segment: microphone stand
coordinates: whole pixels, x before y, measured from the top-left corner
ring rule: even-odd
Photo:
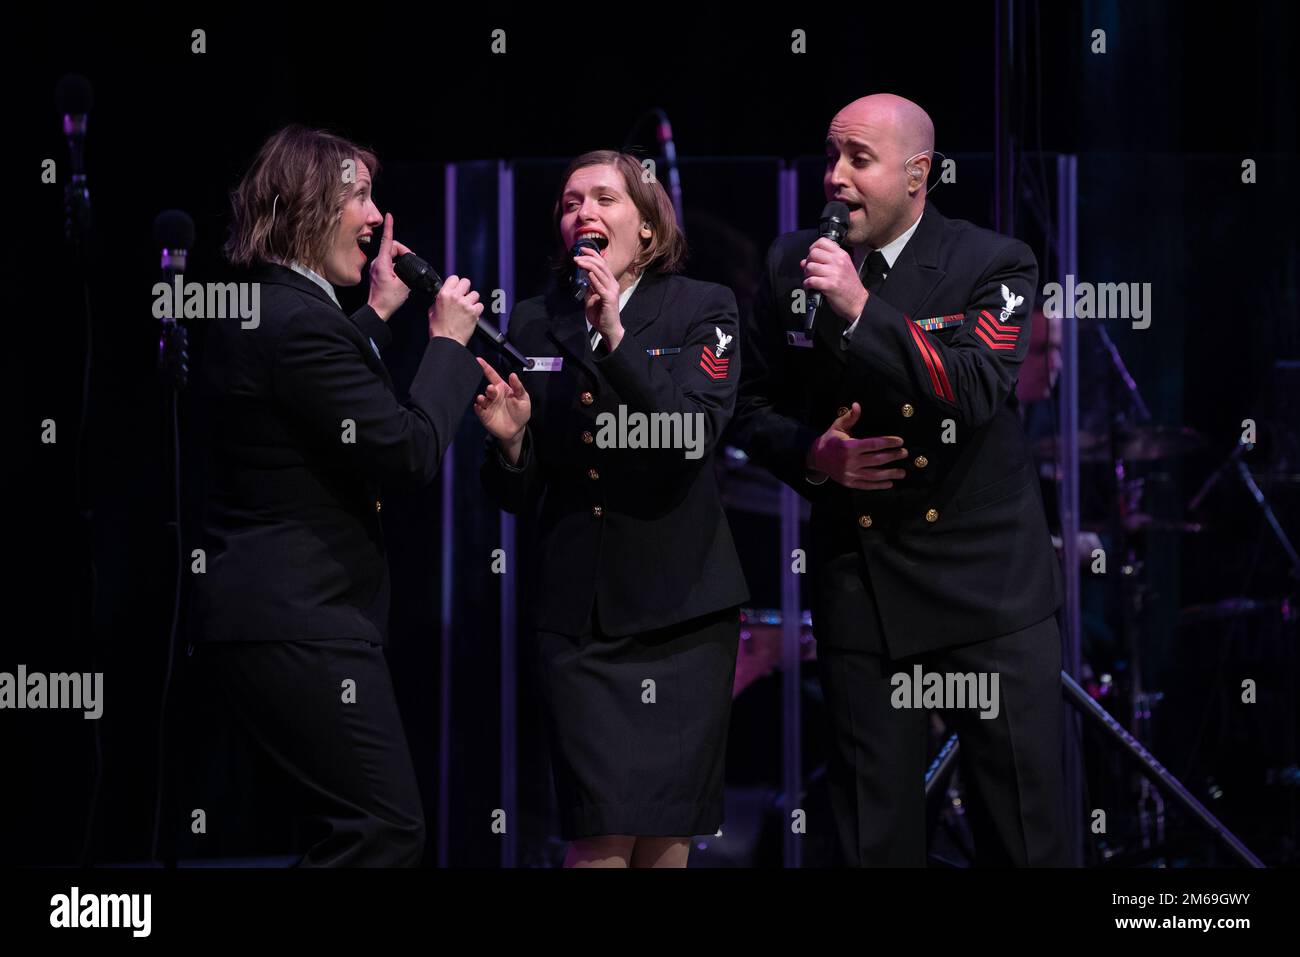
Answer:
[[[1228,456],[1209,476],[1188,504],[1188,511],[1195,511],[1209,493],[1228,471],[1235,472],[1252,499],[1260,509],[1270,530],[1287,556],[1290,564],[1290,575],[1293,580],[1300,581],[1300,554],[1281,525],[1271,505],[1258,485],[1250,468],[1243,459],[1245,452],[1254,448],[1254,444],[1238,442]]]
[[[631,147],[634,134],[639,130],[647,119],[653,118],[656,122],[656,137],[663,152],[668,170],[668,192],[673,205],[679,229],[684,230],[684,213],[678,160],[670,122],[666,113],[662,108],[654,107],[642,115],[633,126],[625,143],[625,151]]]
[[[98,573],[95,552],[93,500],[90,490],[87,442],[94,349],[94,325],[91,294],[93,255],[91,204],[84,159],[84,141],[87,130],[89,100],[62,108],[62,128],[68,148],[70,175],[64,186],[64,238],[71,255],[77,285],[80,289],[84,321],[84,354],[80,409],[74,458],[74,494],[82,545],[88,561],[88,625],[86,631],[91,643],[90,653],[93,668],[98,655],[95,639]],[[91,866],[103,775],[103,746],[101,722],[95,721],[92,733],[94,745],[93,770],[82,846],[79,861],[81,867]],[[66,82],[74,78],[66,76],[56,88],[56,98],[62,98]]]
[[[171,429],[171,472],[174,510],[171,524],[175,534],[175,575],[172,612],[167,640],[163,686],[160,699],[156,759],[156,785],[149,860],[159,861],[160,828],[164,819],[164,798],[170,795],[170,786],[173,780],[167,747],[167,712],[175,663],[176,645],[183,589],[184,561],[180,412],[181,394],[189,384],[188,351],[188,331],[173,315],[162,317],[157,354],[157,365],[160,382],[166,390],[166,406]],[[163,248],[161,266],[164,279],[170,287],[178,277],[183,285],[188,250]],[[169,827],[164,865],[169,868],[176,867],[176,843]],[[172,312],[179,312],[179,303],[174,300]]]

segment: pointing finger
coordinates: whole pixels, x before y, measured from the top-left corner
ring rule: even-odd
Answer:
[[[490,383],[495,384],[503,382],[501,378],[494,368],[486,360],[481,357],[476,357],[480,366]]]
[[[391,259],[392,254],[393,236],[393,218],[391,213],[387,213],[384,218],[379,253],[381,259]]]

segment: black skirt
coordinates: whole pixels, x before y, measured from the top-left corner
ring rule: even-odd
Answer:
[[[618,638],[603,635],[595,612],[587,632],[578,637],[539,631],[540,672],[546,711],[563,839],[612,834],[685,837],[716,833],[723,821],[723,772],[739,633],[739,609],[730,608],[661,629]]]

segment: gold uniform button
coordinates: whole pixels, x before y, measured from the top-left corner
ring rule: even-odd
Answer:
[[[851,410],[847,407],[840,406],[837,412],[837,418],[842,417],[847,414]]]
[[[594,401],[593,393],[589,391],[583,391],[580,396],[580,400],[583,405],[588,406],[592,405]]]
[[[937,521],[939,517],[939,511],[933,508],[929,508],[925,514],[925,520],[930,523],[933,523]]]
[[[582,434],[582,440],[584,444],[591,444],[594,442],[594,438],[593,434],[589,431],[584,431]]]
[[[376,500],[375,504],[375,508],[376,512],[380,512],[382,508],[382,504],[380,500]]]
[[[596,505],[592,507],[592,515],[597,518],[601,518],[603,514],[603,510],[602,506]]]
[[[600,476],[598,470],[594,468],[590,468],[587,473],[588,477],[593,481],[598,480]]]
[[[922,454],[915,457],[914,462],[915,467],[919,469],[924,468],[928,465],[928,458]]]
[[[858,524],[863,528],[868,528],[872,526],[873,521],[871,515],[861,515],[858,520]]]
[[[909,403],[904,403],[901,408],[901,415],[906,418],[911,418],[914,414],[914,407]]]

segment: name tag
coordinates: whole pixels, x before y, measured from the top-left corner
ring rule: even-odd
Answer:
[[[787,331],[787,344],[799,348],[813,348],[813,341],[805,332],[797,331]]]
[[[530,368],[524,371],[539,372],[556,372],[560,371],[562,367],[563,357],[557,356],[550,357],[527,357],[532,364]]]
[[[659,348],[648,348],[645,350],[648,356],[674,355],[680,353],[682,347],[661,347]]]

